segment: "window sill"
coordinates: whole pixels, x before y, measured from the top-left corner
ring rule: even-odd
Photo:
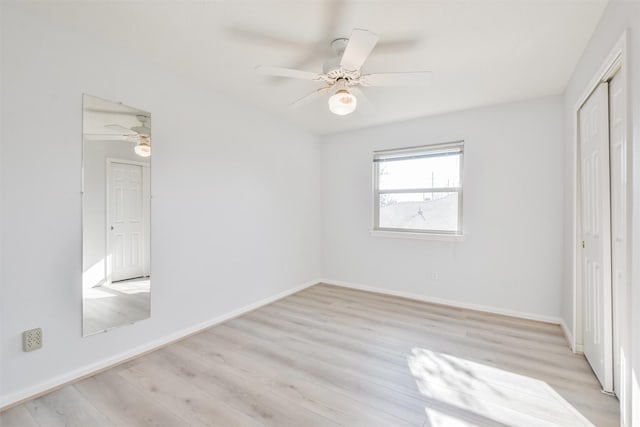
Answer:
[[[374,237],[399,238],[424,240],[447,241],[465,241],[465,235],[461,234],[449,234],[427,233],[396,231],[374,230],[370,230],[370,235]]]

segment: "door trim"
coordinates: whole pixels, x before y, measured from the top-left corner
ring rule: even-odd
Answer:
[[[608,81],[615,75],[619,73],[624,89],[625,120],[627,148],[629,154],[630,134],[631,130],[629,124],[629,99],[627,92],[629,87],[628,64],[628,34],[626,30],[615,44],[590,81],[573,109],[573,140],[572,153],[575,170],[573,178],[573,228],[572,232],[573,250],[572,258],[573,276],[572,302],[573,306],[573,338],[570,346],[575,353],[583,353],[584,324],[583,319],[584,311],[582,303],[583,287],[581,263],[581,210],[580,179],[581,175],[580,164],[580,152],[579,111],[589,97],[593,93],[600,83]],[[612,308],[613,317],[612,324],[619,326],[615,331],[611,331],[611,341],[626,345],[624,341],[629,331],[630,320],[628,312],[623,313]],[[631,174],[631,156],[627,155],[627,191],[624,195],[628,214],[629,213],[632,187]],[[629,236],[626,255],[629,260],[631,237]],[[622,379],[622,383],[630,384],[630,377]],[[627,271],[627,281],[630,280],[630,271]],[[612,288],[612,296],[618,291]],[[630,265],[628,261],[626,270],[630,270]],[[631,217],[627,214],[627,224]],[[625,405],[621,396],[621,406]],[[612,374],[614,364],[610,367]],[[617,377],[614,382],[621,381]],[[626,227],[629,234],[630,227]],[[614,355],[618,353],[614,348]],[[614,335],[619,338],[614,339]]]
[[[108,286],[112,284],[111,264],[111,260],[109,257],[110,251],[110,235],[109,231],[110,215],[110,201],[111,168],[113,163],[117,163],[126,164],[150,168],[150,163],[146,163],[137,161],[107,157],[105,165],[106,169],[105,178],[105,224],[104,228],[105,236],[105,261],[104,265],[105,271],[105,282]],[[147,274],[149,270],[149,266],[147,264],[146,253],[143,259],[143,271]],[[144,231],[147,227],[145,215],[142,215],[142,225]],[[143,187],[144,189],[144,179],[145,173],[142,174]],[[144,191],[141,196],[144,198]]]

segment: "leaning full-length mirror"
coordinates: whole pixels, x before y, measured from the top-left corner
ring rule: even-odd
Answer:
[[[83,335],[86,336],[150,317],[150,216],[151,120],[150,113],[118,103],[87,95],[83,96],[83,211]]]

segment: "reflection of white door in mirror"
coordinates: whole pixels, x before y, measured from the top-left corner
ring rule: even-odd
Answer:
[[[148,186],[143,185],[143,165],[125,161],[108,159],[107,163],[109,180],[107,192],[109,199],[107,203],[107,228],[108,234],[107,238],[108,246],[106,259],[111,261],[106,264],[112,269],[107,272],[110,282],[119,281],[146,276],[144,234],[145,236],[144,211],[143,201],[148,198],[144,194]]]

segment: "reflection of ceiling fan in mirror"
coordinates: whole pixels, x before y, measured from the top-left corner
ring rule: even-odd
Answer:
[[[349,39],[343,38],[334,40],[331,45],[336,55],[325,62],[322,73],[313,72],[284,68],[259,66],[256,71],[265,75],[307,80],[321,82],[323,86],[310,94],[294,102],[291,106],[298,106],[325,93],[332,92],[333,94],[329,99],[329,109],[333,114],[344,115],[354,112],[357,105],[357,97],[366,100],[360,87],[378,86],[382,87],[403,86],[419,86],[427,84],[430,80],[431,72],[423,71],[365,74],[361,70],[362,66],[378,42],[378,35],[364,29],[354,29]]]
[[[149,126],[149,117],[142,115],[136,115],[136,117],[140,123],[140,126],[134,126],[130,128],[117,124],[109,124],[105,125],[105,128],[117,131],[121,131],[122,135],[117,135],[130,141],[138,143],[134,149],[135,153],[142,157],[148,157],[151,155],[150,140],[150,136],[151,130]]]

